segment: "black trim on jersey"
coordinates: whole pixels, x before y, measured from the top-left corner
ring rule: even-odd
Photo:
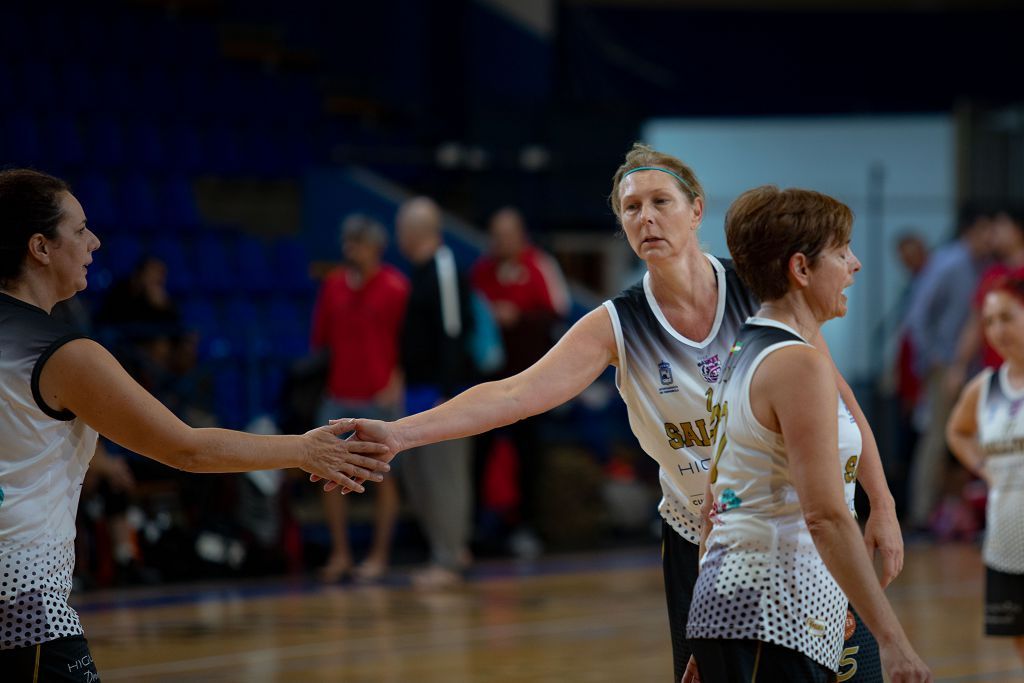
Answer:
[[[1002,365],[1001,365],[993,370],[989,378],[988,397],[1001,396],[1002,394],[1002,386],[1000,380]]]
[[[738,331],[733,348],[751,346],[756,348],[755,355],[768,348],[780,343],[796,341],[802,343],[806,343],[804,339],[790,331],[774,326],[755,323],[744,323]],[[720,385],[723,389],[731,378],[733,370],[740,356],[736,353],[730,352],[724,367]],[[747,353],[742,356],[746,358],[751,356]]]
[[[57,420],[68,421],[75,419],[76,415],[70,410],[57,411],[46,403],[39,388],[39,379],[43,368],[47,360],[60,348],[67,343],[77,339],[88,338],[84,334],[75,332],[64,335],[50,344],[39,357],[33,367],[31,378],[31,391],[38,407],[47,415]]]
[[[612,299],[619,317],[624,336],[628,325],[634,325],[642,329],[662,330],[662,325],[648,301],[643,284],[644,279],[642,276],[636,283],[624,289]],[[751,311],[757,311],[760,303],[749,290],[739,277],[731,259],[713,256],[722,265],[726,292],[723,316],[728,312],[731,301],[735,302],[747,298]],[[717,284],[717,270],[709,259],[709,264],[714,270]],[[702,340],[691,340],[698,343]]]
[[[0,335],[0,342],[29,350],[43,347],[33,364],[30,379],[31,392],[38,408],[49,417],[61,421],[71,421],[77,416],[69,410],[57,411],[46,404],[39,389],[39,379],[43,367],[52,354],[65,344],[76,339],[89,337],[65,324],[52,318],[45,310],[28,302],[0,292],[0,304],[18,309],[9,313],[4,313],[3,318],[5,327]]]

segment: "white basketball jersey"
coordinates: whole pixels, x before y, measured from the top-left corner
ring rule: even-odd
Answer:
[[[1024,415],[1024,387],[1015,390],[1009,385],[1007,365],[1003,364],[997,371],[988,370],[979,397],[977,417],[978,439],[985,457],[985,465],[992,483],[988,495],[986,519],[986,533],[983,549],[983,558],[986,565],[999,571],[1019,574],[1024,573]]]
[[[717,420],[712,407],[719,402],[714,393],[728,350],[744,320],[758,309],[758,304],[742,284],[729,261],[706,255],[714,269],[718,280],[716,317],[708,336],[702,340],[690,340],[671,327],[652,294],[648,274],[638,283],[604,304],[610,313],[615,335],[618,359],[616,385],[627,407],[630,425],[643,450],[660,464],[660,479],[663,495],[658,511],[675,531],[692,543],[699,543],[701,525],[700,512],[705,490]]]
[[[83,632],[76,613],[66,602],[71,588],[74,559],[75,518],[84,475],[95,450],[97,433],[69,412],[55,412],[44,403],[38,388],[39,372],[48,357],[62,345],[81,336],[36,307],[0,293],[0,573],[0,650],[28,646]]]
[[[787,346],[807,343],[787,325],[763,318],[751,318],[740,332],[727,361],[720,386],[722,425],[718,435],[722,447],[713,466],[711,489],[714,500],[711,529],[694,594],[687,631],[687,638],[752,639],[773,643],[800,652],[833,671],[837,670],[843,642],[847,599],[820,558],[805,522],[798,495],[791,481],[785,442],[781,435],[762,426],[753,415],[750,402],[750,383],[761,362],[771,353]],[[838,411],[839,445],[835,476],[843,478],[847,505],[852,508],[856,473],[861,447],[860,432],[852,415],[840,397]]]

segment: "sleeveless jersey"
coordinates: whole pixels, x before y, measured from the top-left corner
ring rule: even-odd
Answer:
[[[76,612],[66,604],[72,581],[76,513],[84,475],[95,450],[97,433],[69,412],[56,412],[43,403],[38,384],[40,372],[47,359],[64,343],[84,336],[50,317],[44,310],[0,293],[0,574],[0,650],[30,646],[65,636],[83,633]]]
[[[616,385],[627,407],[630,425],[643,450],[659,463],[663,496],[658,511],[675,531],[692,543],[699,543],[701,524],[700,509],[703,502],[717,420],[711,409],[717,402],[714,393],[728,350],[745,319],[757,310],[758,304],[736,275],[731,262],[706,255],[714,269],[718,283],[716,316],[709,334],[703,341],[690,340],[672,329],[651,292],[649,273],[638,283],[604,304],[610,313],[617,347]]]
[[[753,415],[750,402],[750,383],[762,360],[775,350],[806,342],[784,323],[752,317],[740,332],[728,358],[719,389],[722,415],[715,462],[712,468],[713,522],[694,593],[687,633],[687,638],[752,639],[773,643],[800,652],[833,671],[838,670],[846,621],[847,599],[819,556],[803,517],[799,499],[790,479],[786,446],[781,435],[762,426]],[[846,504],[852,509],[856,472],[861,446],[861,434],[852,415],[840,397],[838,411],[839,443],[836,476],[844,479]]]
[[[986,518],[986,534],[983,547],[983,558],[986,566],[1002,572],[1020,574],[1024,573],[1024,415],[1024,388],[1013,390],[1008,380],[1008,367],[1004,364],[996,371],[986,370],[987,377],[982,384],[977,413],[978,439],[985,458],[985,465],[992,483],[988,495]]]

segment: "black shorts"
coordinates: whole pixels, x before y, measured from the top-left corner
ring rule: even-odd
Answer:
[[[98,683],[100,679],[84,636],[78,635],[51,640],[38,645],[0,651],[0,672],[5,683]]]
[[[847,611],[846,634],[837,677],[838,683],[883,683],[882,669],[877,641],[864,624],[851,605]]]
[[[691,653],[690,647],[686,639],[686,629],[689,611],[699,567],[699,547],[683,538],[663,519],[662,526],[662,562],[670,626],[674,665],[675,683],[681,680]]]
[[[697,661],[701,679],[705,683],[795,682],[806,683],[832,683],[837,680],[834,672],[799,652],[779,645],[755,640],[695,639],[689,641]]]
[[[1024,636],[1024,574],[1013,574],[986,567],[985,630],[985,635],[996,636]]]

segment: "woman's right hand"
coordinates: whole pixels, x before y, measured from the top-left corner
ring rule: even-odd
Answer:
[[[880,657],[883,669],[891,683],[932,683],[933,677],[928,667],[913,649],[904,637],[901,642],[888,645],[879,644]]]
[[[390,470],[389,462],[395,455],[381,442],[337,438],[342,434],[353,429],[351,420],[337,420],[326,426],[311,430],[301,437],[307,441],[306,453],[302,469],[310,473],[312,481],[327,480],[324,490],[330,490],[339,485],[352,491],[363,492],[362,481],[383,481],[383,473]]]

